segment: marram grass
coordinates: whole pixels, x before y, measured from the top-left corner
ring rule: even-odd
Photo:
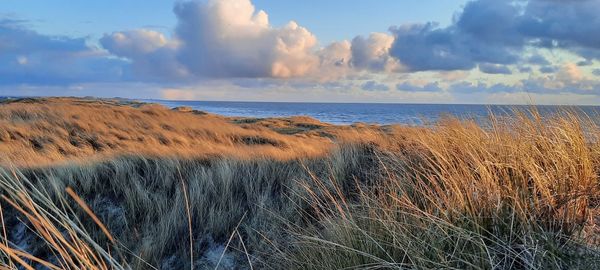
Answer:
[[[359,137],[339,144],[324,156],[297,157],[283,160],[268,157],[245,159],[222,157],[190,158],[164,158],[126,155],[88,163],[32,168],[4,168],[0,174],[2,230],[0,240],[0,262],[9,268],[92,269],[470,269],[593,269],[600,265],[599,203],[600,131],[592,119],[570,112],[543,118],[534,111],[514,114],[511,118],[492,118],[483,126],[473,122],[447,119],[431,127],[389,127],[385,134],[361,141]]]

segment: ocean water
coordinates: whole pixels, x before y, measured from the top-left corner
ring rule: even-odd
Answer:
[[[444,116],[453,116],[463,119],[473,119],[478,121],[487,118],[491,112],[497,115],[509,115],[515,110],[527,110],[531,106],[499,105],[461,105],[439,104],[396,104],[362,103],[301,103],[279,102],[232,102],[210,101],[187,101],[147,100],[145,101],[159,103],[168,107],[188,106],[194,109],[226,116],[236,116],[261,118],[270,117],[309,116],[324,122],[335,124],[350,124],[360,122],[364,123],[421,125],[430,123],[434,123]],[[536,106],[537,110],[544,115],[548,115],[565,110],[569,110],[587,114],[592,117],[596,117],[600,111],[600,107],[594,106]]]

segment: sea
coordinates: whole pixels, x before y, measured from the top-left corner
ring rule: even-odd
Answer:
[[[478,121],[483,121],[489,118],[490,114],[497,116],[511,116],[515,111],[529,111],[533,108],[543,115],[554,115],[562,112],[569,111],[584,114],[589,117],[599,119],[600,106],[562,106],[490,105],[450,104],[393,104],[371,103],[310,103],[288,102],[241,102],[219,101],[183,101],[161,100],[145,100],[143,101],[158,103],[171,108],[182,106],[187,106],[193,109],[226,116],[265,118],[274,117],[307,116],[315,118],[323,122],[334,124],[347,125],[357,123],[379,124],[383,125],[388,124],[421,125],[433,124],[444,117],[452,116],[461,119],[468,119]]]

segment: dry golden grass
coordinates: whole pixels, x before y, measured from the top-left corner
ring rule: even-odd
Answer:
[[[322,185],[305,185],[311,195],[305,200],[312,202],[318,214],[316,229],[295,229],[296,243],[284,256],[298,269],[412,268],[505,269],[595,269],[600,261],[598,228],[600,200],[600,140],[598,127],[590,121],[571,113],[552,119],[543,119],[534,111],[531,113],[517,113],[513,119],[491,119],[491,127],[485,129],[473,123],[449,119],[430,129],[405,129],[396,149],[382,148],[377,155],[383,165],[379,182],[358,192],[358,199],[349,202],[347,195],[329,192],[324,197]]]
[[[19,166],[42,166],[66,161],[110,158],[116,155],[129,154],[164,156],[204,157],[217,155],[244,158],[263,156],[282,160],[303,157],[321,156],[327,153],[333,145],[331,139],[364,140],[368,137],[377,137],[379,133],[367,128],[357,129],[332,126],[307,117],[294,117],[287,119],[240,119],[226,118],[184,108],[169,109],[159,105],[106,100],[95,100],[72,98],[39,98],[11,101],[0,105],[0,164],[15,164]]]
[[[227,119],[212,115],[189,112],[172,111],[158,105],[141,105],[138,109],[132,106],[103,102],[58,98],[24,102],[14,102],[0,106],[0,159],[3,163],[36,166],[68,160],[77,160],[101,157],[106,158],[116,154],[131,153],[147,155],[172,155],[195,156],[224,155],[241,157],[242,158],[261,155],[282,159],[287,159],[302,156],[323,155],[331,146],[330,140],[321,137],[292,135],[283,135],[258,125],[234,125]]]
[[[6,132],[21,131],[27,139],[46,134],[55,141],[35,150],[24,138],[1,143],[1,148],[11,144],[5,161],[16,161],[20,166],[0,169],[2,233],[0,240],[0,262],[8,266],[104,269],[364,269],[594,269],[600,262],[600,129],[593,121],[571,111],[543,119],[536,111],[516,113],[511,118],[493,118],[484,126],[468,121],[446,119],[431,127],[377,126],[359,125],[343,127],[328,125],[309,118],[271,119],[229,119],[181,109],[177,111],[65,99],[55,99],[35,104],[14,103],[0,106]],[[72,137],[67,128],[76,122],[86,134],[97,134],[97,141],[104,145],[116,141],[110,132],[114,130],[145,137],[147,144],[127,141],[116,147],[93,151],[93,143],[74,149],[70,156],[55,151]],[[171,140],[181,135],[187,144],[162,144],[154,139],[157,133]],[[47,166],[33,166],[25,160],[29,154]],[[93,157],[93,162],[59,162]],[[80,115],[75,120],[59,120],[62,116]],[[19,117],[10,116],[21,108],[27,108]],[[28,148],[30,152],[18,152],[19,146]],[[44,159],[45,150],[55,156]],[[41,128],[44,122],[51,122],[47,129]],[[254,139],[240,141],[240,135]],[[172,127],[164,132],[163,123]]]
[[[28,166],[36,166],[71,160],[111,157],[120,154],[129,153],[147,155],[176,155],[202,157],[200,156],[223,155],[244,158],[260,156],[267,156],[278,159],[289,159],[299,157],[307,157],[325,154],[332,146],[331,140],[311,131],[329,126],[312,119],[271,119],[273,123],[280,123],[278,128],[271,129],[267,125],[247,123],[190,110],[170,110],[160,105],[146,104],[126,104],[104,100],[91,100],[68,98],[48,98],[19,100],[0,105],[0,162]],[[283,134],[282,129],[295,130],[291,133]]]

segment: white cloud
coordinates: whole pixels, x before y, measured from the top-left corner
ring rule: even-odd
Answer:
[[[401,66],[397,59],[390,56],[389,51],[394,41],[394,37],[391,35],[383,33],[371,33],[367,39],[359,35],[352,40],[352,66],[357,69],[361,70],[365,69],[373,71],[398,71]]]
[[[178,59],[194,75],[200,77],[274,77],[285,78],[305,75],[318,65],[318,59],[313,52],[317,43],[316,37],[305,28],[292,21],[279,29],[269,24],[268,15],[263,11],[257,11],[249,0],[210,0],[206,3],[198,2],[183,2],[177,3],[174,10],[179,21],[176,31],[177,38],[181,41],[181,47],[178,51]]]
[[[320,81],[328,81],[343,78],[352,73],[350,66],[350,62],[352,58],[351,45],[349,41],[343,40],[345,41],[335,42],[322,49],[317,52],[317,56],[319,57],[319,66],[308,76],[315,78]]]

